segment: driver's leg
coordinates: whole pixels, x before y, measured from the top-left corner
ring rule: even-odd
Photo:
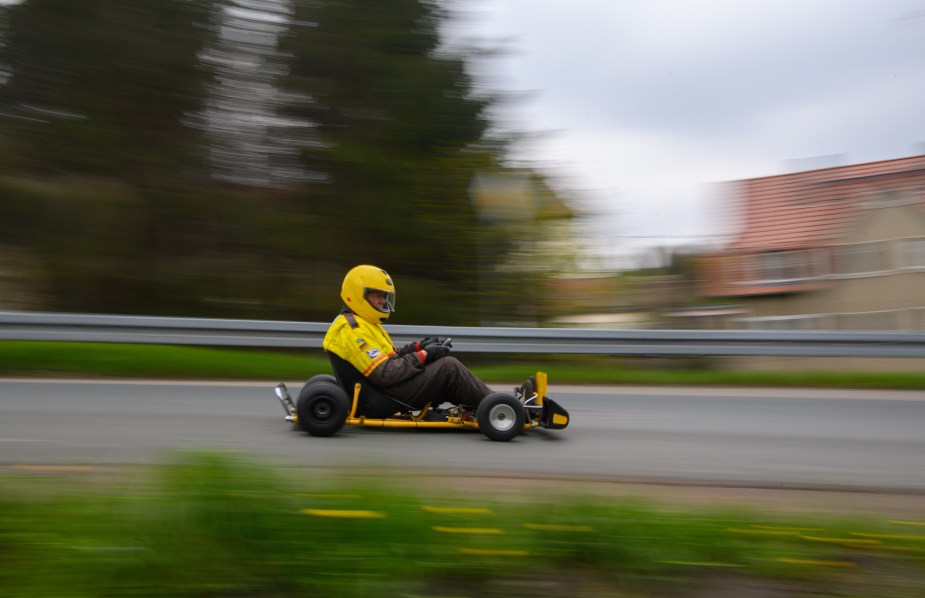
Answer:
[[[434,401],[434,405],[447,401],[454,404],[475,407],[487,395],[491,393],[491,389],[473,374],[456,358],[448,356],[427,365],[422,373],[389,390],[393,394],[412,405],[421,406],[428,401]]]

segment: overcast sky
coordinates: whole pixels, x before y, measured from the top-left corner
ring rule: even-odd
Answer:
[[[713,182],[770,175],[822,165],[866,162],[925,153],[925,3],[921,0],[651,0],[642,3],[620,0],[481,0],[465,5],[474,12],[467,28],[477,35],[502,40],[510,52],[483,73],[489,87],[531,92],[507,117],[522,129],[550,132],[522,148],[522,155],[548,166],[607,214],[613,244],[693,240],[717,231],[712,205]]]

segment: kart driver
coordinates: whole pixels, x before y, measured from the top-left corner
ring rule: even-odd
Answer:
[[[396,349],[389,335],[382,325],[395,309],[395,286],[389,275],[382,269],[371,265],[359,265],[350,270],[344,278],[340,295],[345,305],[328,330],[323,342],[324,349],[340,358],[332,360],[339,381],[351,380],[358,371],[379,393],[370,393],[359,407],[362,415],[373,418],[386,418],[400,410],[398,403],[378,394],[385,393],[415,409],[421,409],[430,400],[434,407],[445,401],[473,410],[492,390],[455,358],[448,355],[452,347],[449,338],[427,338]]]

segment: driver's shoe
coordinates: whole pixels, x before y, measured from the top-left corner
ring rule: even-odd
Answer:
[[[515,398],[516,398],[522,403],[533,397],[535,393],[536,385],[535,376],[531,376],[519,387],[514,389]]]

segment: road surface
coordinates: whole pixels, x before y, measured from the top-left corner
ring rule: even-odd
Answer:
[[[313,438],[281,420],[283,412],[272,392],[273,383],[154,381],[117,381],[0,379],[0,466],[130,465],[163,462],[174,450],[219,449],[265,458],[285,466],[320,467],[405,467],[487,472],[531,477],[586,478],[606,480],[691,481],[755,487],[825,487],[925,491],[925,393],[908,391],[614,387],[550,387],[550,394],[572,413],[571,425],[563,431],[533,430],[509,443],[491,442],[476,431],[458,431],[346,428],[333,438]],[[289,384],[297,392],[299,383]]]

